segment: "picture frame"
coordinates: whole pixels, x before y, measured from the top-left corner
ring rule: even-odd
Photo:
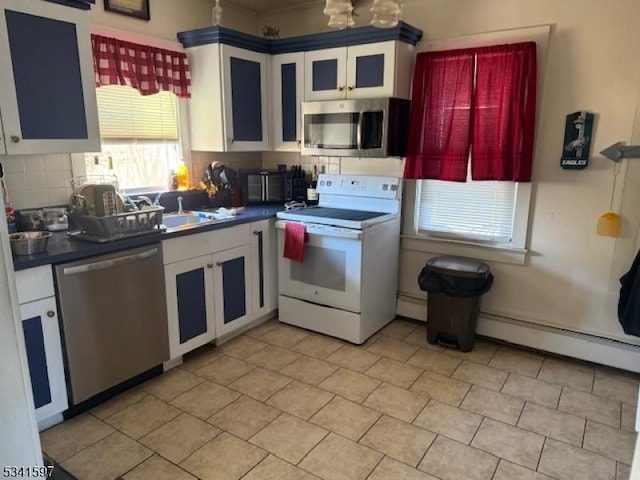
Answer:
[[[150,20],[150,13],[149,0],[104,0],[104,9],[107,11],[129,16],[148,21]]]

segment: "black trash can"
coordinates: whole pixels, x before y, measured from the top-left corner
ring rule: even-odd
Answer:
[[[487,264],[470,258],[449,256],[443,256],[430,259],[422,270],[418,279],[421,290],[428,292],[427,307],[427,341],[432,344],[439,343],[449,346],[457,346],[461,351],[466,352],[472,350],[479,310],[481,295],[489,291],[493,283],[493,277]]]

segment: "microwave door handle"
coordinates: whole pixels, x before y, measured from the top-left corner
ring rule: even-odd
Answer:
[[[260,184],[261,188],[261,201],[265,201],[266,195],[265,190],[266,180],[266,176],[265,174],[261,174],[261,180]]]
[[[363,131],[362,133],[363,124],[364,112],[360,111],[358,115],[358,120],[356,136],[357,134],[357,148],[358,150],[362,150],[362,141],[363,141],[362,137]]]

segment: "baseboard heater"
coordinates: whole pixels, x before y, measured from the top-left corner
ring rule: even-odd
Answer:
[[[529,322],[480,312],[476,331],[478,335],[501,340],[511,343],[613,367],[640,373],[640,346],[594,335]],[[426,300],[406,295],[399,295],[397,311],[398,315],[419,320],[426,321]]]

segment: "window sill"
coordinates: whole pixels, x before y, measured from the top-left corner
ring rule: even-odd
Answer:
[[[411,235],[401,235],[401,248],[405,250],[415,251],[445,255],[452,255],[470,257],[485,261],[505,263],[517,265],[525,265],[528,249],[490,245],[447,239],[437,239]]]

